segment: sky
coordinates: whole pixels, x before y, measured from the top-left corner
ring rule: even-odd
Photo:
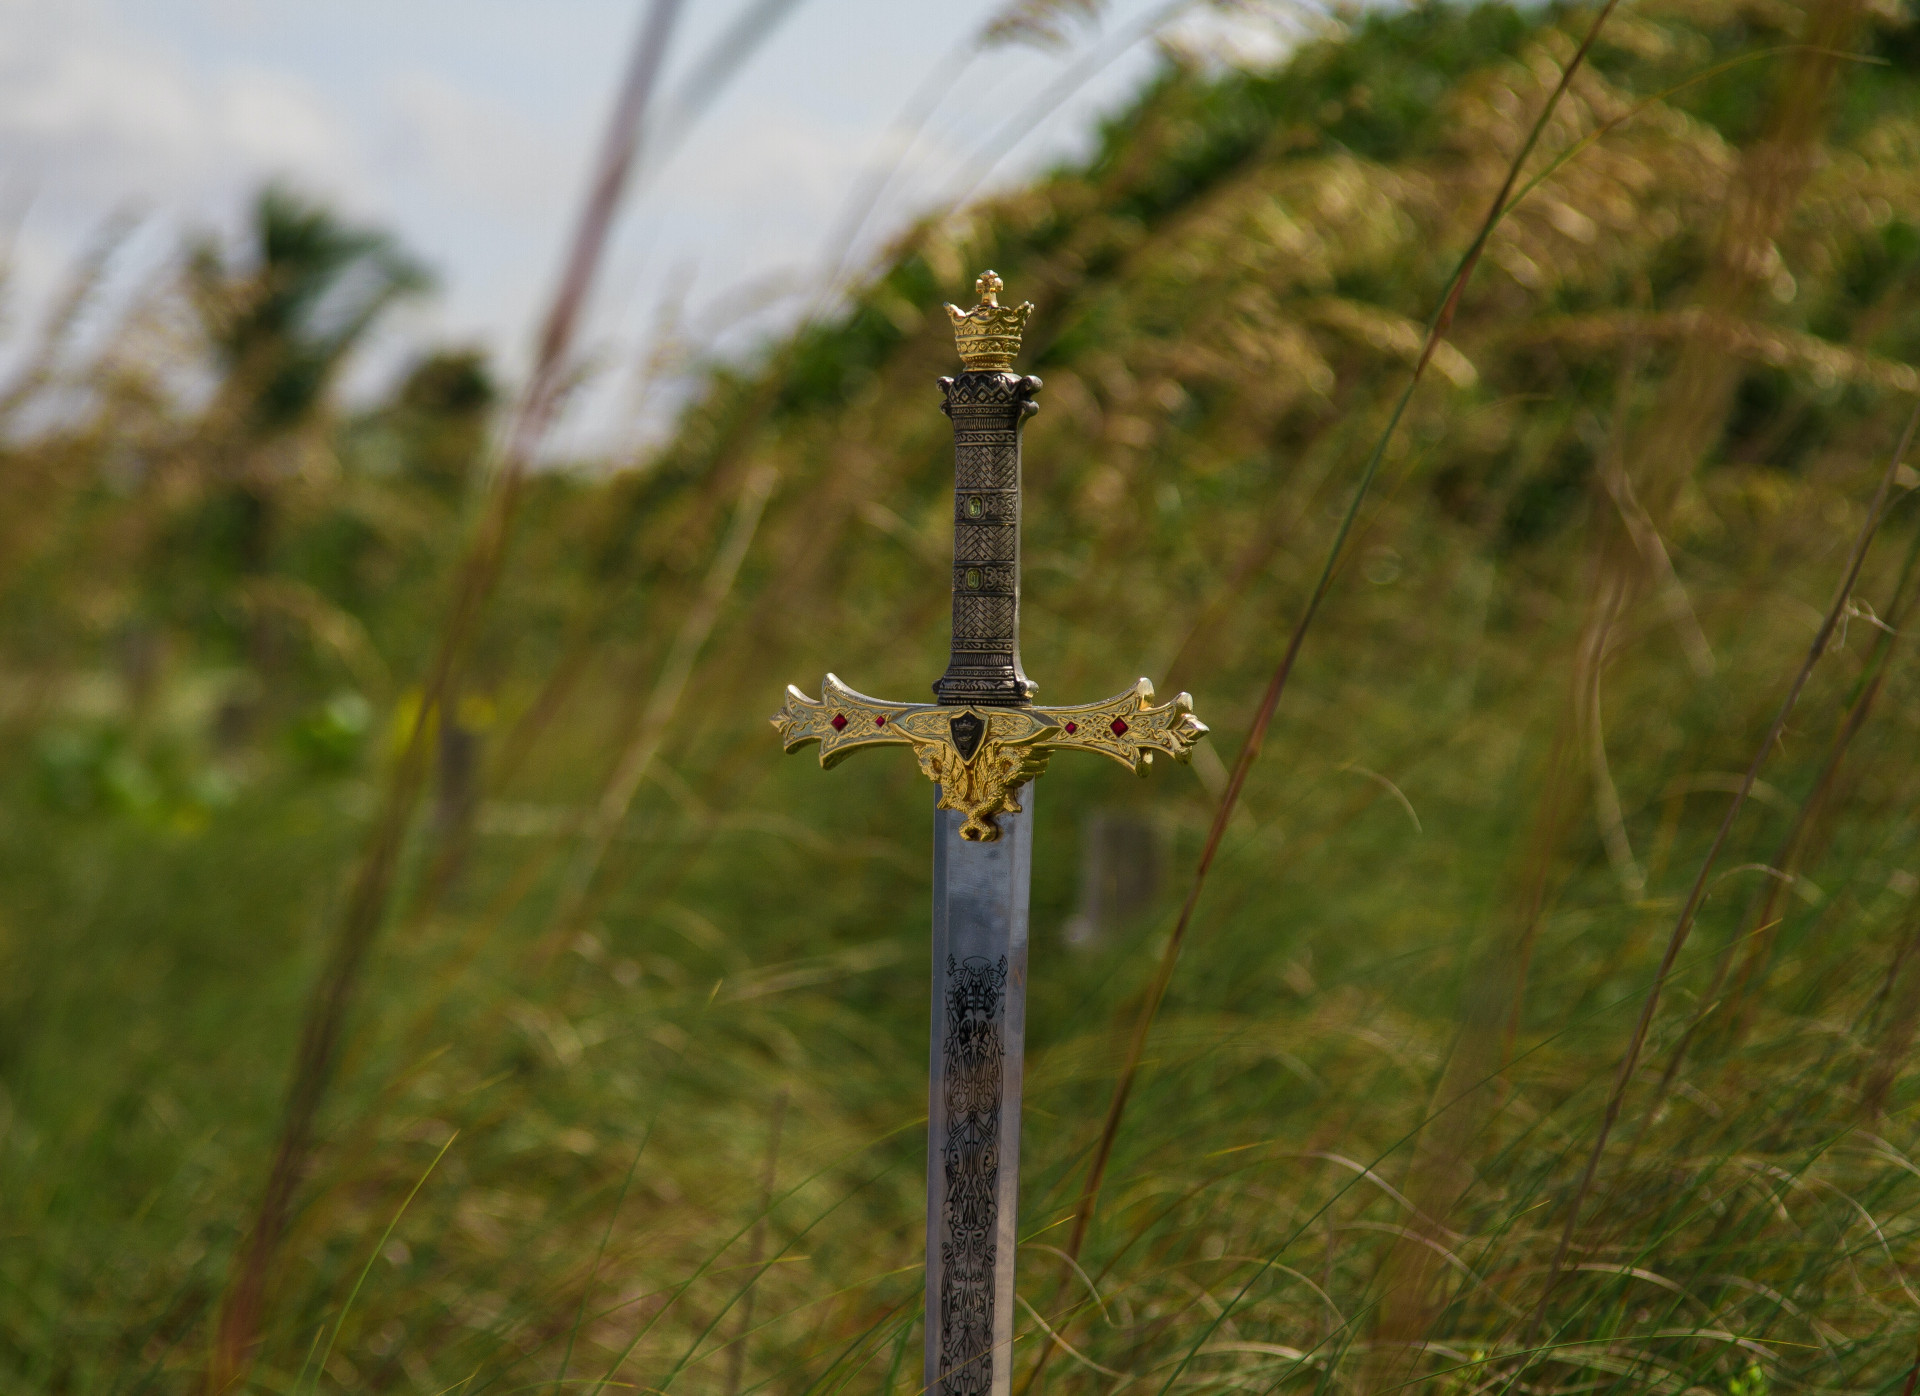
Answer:
[[[252,193],[271,179],[325,201],[350,218],[389,230],[436,275],[435,293],[394,316],[358,365],[348,392],[374,394],[428,344],[480,345],[510,380],[522,370],[643,12],[636,0],[0,0],[0,228],[9,258],[0,314],[0,366],[19,355],[77,261],[117,213],[137,218],[97,317],[104,333],[117,305],[154,280],[197,232],[235,237]],[[809,290],[843,256],[859,266],[913,218],[972,189],[990,190],[1088,149],[1100,116],[1121,106],[1155,67],[1158,38],[1213,52],[1277,52],[1288,31],[1271,16],[1227,18],[1167,0],[1106,0],[1053,50],[1018,44],[967,59],[975,35],[1014,0],[793,0],[701,120],[670,146],[656,138],[616,231],[586,339],[593,384],[568,427],[571,448],[591,452],[660,429],[673,403],[639,387],[667,323],[677,342],[738,354],[797,311]],[[775,0],[686,0],[671,44],[654,134],[681,81],[743,15],[780,8]],[[897,170],[859,236],[847,242],[848,209],[882,168]],[[933,93],[940,97],[918,138],[903,150],[901,114]]]

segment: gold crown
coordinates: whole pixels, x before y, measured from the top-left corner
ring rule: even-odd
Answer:
[[[945,306],[953,324],[956,346],[966,370],[1009,370],[1020,347],[1025,325],[1034,308],[1030,301],[1015,307],[1002,307],[997,300],[1004,283],[996,272],[987,269],[976,281],[975,288],[980,300],[973,308],[964,311],[951,304]]]

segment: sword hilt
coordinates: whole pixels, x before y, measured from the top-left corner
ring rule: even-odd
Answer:
[[[934,687],[936,704],[896,704],[859,694],[828,674],[819,701],[790,686],[786,703],[772,719],[788,752],[817,741],[823,767],[871,745],[907,745],[913,749],[923,771],[940,789],[939,808],[962,814],[959,835],[969,842],[990,843],[999,840],[998,816],[1020,813],[1019,793],[1061,749],[1097,752],[1143,775],[1157,752],[1183,762],[1208,728],[1195,716],[1187,693],[1157,705],[1148,680],[1100,703],[1056,709],[1033,706],[1034,683],[1022,671],[1019,652],[1021,432],[1041,380],[1011,372],[1031,305],[999,306],[1000,277],[990,270],[975,282],[980,302],[967,311],[947,305],[965,372],[939,380],[955,438],[953,623],[950,666]]]
[[[1031,397],[1041,386],[1040,379],[999,369],[970,370],[939,381],[944,397],[942,409],[953,422],[955,450],[954,551],[950,664],[932,689],[941,705],[1028,706],[1037,687],[1023,672],[1019,652],[1021,466],[1021,426],[1038,408]]]

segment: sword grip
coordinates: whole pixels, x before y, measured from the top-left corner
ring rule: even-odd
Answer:
[[[953,423],[955,448],[954,559],[952,586],[952,638],[948,670],[932,687],[939,704],[956,706],[1028,706],[1037,687],[1023,672],[1019,654],[1021,427],[1038,409],[1031,396],[1041,388],[1040,378],[993,370],[980,370],[940,379],[944,411]]]

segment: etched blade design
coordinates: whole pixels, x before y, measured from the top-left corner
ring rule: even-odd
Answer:
[[[929,1148],[926,1385],[932,1396],[1002,1396],[1010,1390],[1017,1179],[1024,1038],[1031,810],[1003,814],[999,840],[979,843],[963,836],[964,817],[956,811],[936,809],[934,872],[933,997]]]
[[[985,1393],[990,1390],[993,1332],[1002,1094],[1005,1082],[1004,1003],[1008,958],[967,957],[963,962],[947,956],[943,1102],[946,1112],[946,1137],[940,1160],[945,1182],[943,1264],[940,1283],[941,1357],[948,1392]]]

